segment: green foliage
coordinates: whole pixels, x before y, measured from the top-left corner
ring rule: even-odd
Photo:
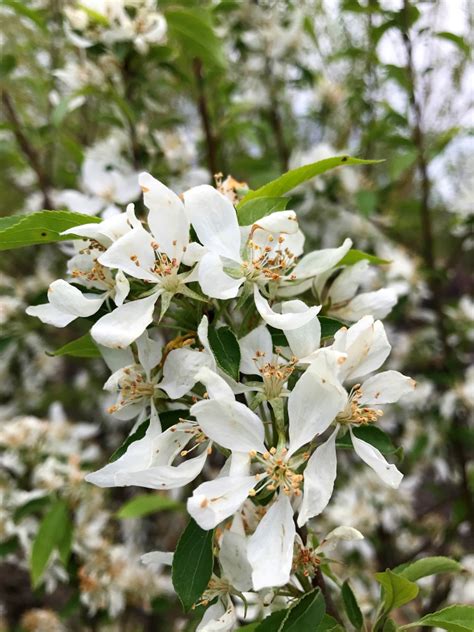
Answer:
[[[209,13],[201,8],[196,8],[189,7],[185,8],[175,8],[166,10],[165,14],[171,37],[180,44],[184,55],[186,55],[187,59],[194,57],[198,58],[208,65],[223,68],[226,64],[222,49],[221,43],[213,28]]]
[[[361,630],[363,625],[363,617],[357,601],[351,588],[347,580],[342,586],[341,593],[345,609],[348,617],[353,626],[358,630]]]
[[[123,519],[143,517],[157,512],[175,510],[183,511],[184,507],[183,504],[169,497],[162,494],[145,494],[136,496],[132,499],[124,504],[117,512],[117,517]]]
[[[452,605],[437,612],[428,614],[417,621],[401,627],[402,630],[414,627],[435,627],[440,628],[449,632],[473,632],[474,628],[474,606],[468,605]]]
[[[221,327],[217,329],[211,326],[208,333],[210,346],[217,363],[220,368],[235,380],[239,379],[240,355],[240,348],[236,337],[232,330],[228,327]]]
[[[59,552],[60,558],[63,564],[67,564],[70,552],[72,537],[72,525],[67,506],[63,500],[57,500],[53,505],[45,516],[41,524],[33,544],[30,562],[30,569],[32,584],[35,589],[38,586],[52,554],[55,549]]]
[[[60,233],[70,228],[92,222],[101,222],[100,218],[67,211],[52,211],[46,210],[26,215],[22,215],[0,218],[0,250],[8,250],[28,246],[74,239],[73,235],[61,235]]]
[[[393,610],[415,599],[418,594],[419,590],[418,586],[414,583],[388,569],[384,572],[374,574],[376,579],[383,587],[383,604],[384,612],[387,614]]]
[[[238,220],[240,225],[247,226],[252,224],[271,213],[278,211],[285,210],[289,202],[289,198],[281,197],[258,197],[260,198],[251,199],[238,206]]]
[[[323,316],[318,316],[319,321],[321,326],[321,339],[329,338],[333,337],[336,332],[340,329],[346,325],[342,322],[334,318]]]
[[[340,156],[319,161],[291,170],[287,172],[275,180],[268,183],[256,190],[248,192],[238,206],[239,209],[250,200],[263,197],[279,197],[292,190],[301,184],[336,167],[354,165],[366,165],[376,163],[380,161],[358,159],[347,156]]]
[[[99,349],[91,337],[90,333],[86,333],[86,334],[62,346],[48,355],[55,356],[68,356],[84,358],[92,358],[101,356]]]
[[[352,431],[356,437],[371,444],[383,453],[387,455],[400,453],[400,448],[397,448],[393,443],[389,435],[377,426],[369,425],[367,426],[354,427]],[[351,436],[348,432],[337,440],[337,447],[345,449],[352,449],[352,443]]]
[[[390,261],[380,258],[374,255],[369,254],[359,250],[354,249],[350,249],[337,265],[352,265],[358,262],[363,260],[367,260],[373,264],[389,264]]]
[[[315,589],[302,597],[288,608],[274,612],[268,616],[255,628],[255,632],[314,632],[314,630],[331,630],[331,627],[320,627],[323,621],[325,614],[325,604],[324,599],[319,589]]]
[[[214,530],[204,531],[191,519],[178,542],[173,560],[172,571],[172,577],[173,585],[185,611],[189,610],[200,597],[206,588],[212,573],[213,561],[213,542]]]
[[[436,574],[448,572],[461,572],[463,568],[460,563],[453,559],[441,556],[434,557],[428,557],[417,560],[413,562],[409,562],[392,570],[399,575],[411,581],[415,581],[421,578]]]
[[[345,632],[343,628],[331,615],[325,614],[322,621],[317,628],[315,632]]]

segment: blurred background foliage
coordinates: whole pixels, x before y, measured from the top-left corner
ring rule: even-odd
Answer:
[[[417,396],[384,419],[384,426],[404,449],[399,466],[407,476],[400,492],[381,490],[365,472],[342,481],[324,519],[328,525],[349,524],[364,531],[366,542],[346,550],[346,563],[361,601],[370,610],[375,590],[359,570],[382,570],[421,555],[454,555],[473,573],[474,476],[472,410],[474,400],[472,266],[473,235],[472,74],[469,46],[474,7],[466,0],[259,0],[120,1],[134,25],[130,32],[117,36],[104,14],[107,2],[1,0],[0,9],[2,26],[0,159],[1,217],[55,207],[97,213],[133,200],[141,207],[132,181],[137,171],[146,170],[179,192],[221,173],[256,188],[290,168],[338,154],[385,160],[378,164],[333,172],[297,190],[292,201],[311,246],[332,246],[340,236],[351,236],[356,246],[392,261],[362,281],[367,287],[393,286],[400,300],[387,321],[394,352],[391,365],[418,379]],[[0,313],[1,487],[6,506],[0,518],[1,598],[4,630],[155,630],[194,629],[181,615],[165,574],[138,566],[138,553],[156,548],[172,549],[184,519],[178,510],[120,521],[114,513],[129,498],[129,491],[75,490],[76,469],[104,459],[122,442],[130,429],[106,415],[107,400],[101,389],[107,373],[100,359],[46,355],[85,332],[78,323],[65,330],[54,330],[24,316],[24,308],[45,293],[49,282],[64,272],[64,247],[46,246],[3,253],[0,268]],[[50,507],[64,501],[74,530],[68,560],[53,555],[46,578],[34,591],[29,585],[28,560],[41,523]],[[474,581],[467,573],[462,581],[446,575],[426,587],[416,606],[422,614],[454,600],[472,601]],[[80,531],[89,507],[93,507],[96,540]],[[147,16],[158,14],[162,31],[147,31]],[[80,434],[80,420],[88,420],[95,430]],[[106,549],[115,552],[99,562],[97,556]]]

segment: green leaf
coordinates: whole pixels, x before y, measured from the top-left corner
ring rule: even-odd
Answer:
[[[99,350],[92,338],[89,332],[85,334],[85,335],[70,342],[62,346],[51,353],[47,355],[56,356],[68,356],[86,358],[100,357],[101,355]]]
[[[240,358],[240,348],[237,339],[232,331],[229,327],[222,327],[218,329],[210,326],[208,334],[211,349],[218,365],[224,372],[231,376],[234,380],[238,380],[239,376]]]
[[[345,609],[348,617],[353,626],[358,630],[361,630],[363,623],[363,617],[357,601],[349,584],[348,581],[345,581],[342,587],[341,593]]]
[[[291,608],[280,629],[279,632],[313,632],[321,622],[325,614],[325,604],[324,599],[319,589],[316,589],[303,597]]]
[[[353,428],[353,432],[356,437],[371,444],[384,454],[394,454],[398,448],[393,444],[389,435],[379,427],[371,425],[363,426]]]
[[[4,557],[15,551],[19,545],[19,541],[17,536],[13,536],[8,539],[0,543],[0,558]]]
[[[258,189],[250,192],[242,199],[238,206],[239,209],[250,200],[255,198],[270,197],[279,197],[290,191],[305,182],[334,168],[341,166],[368,164],[374,164],[382,161],[370,160],[363,160],[347,156],[340,156],[322,160],[317,162],[306,165],[287,172],[278,178],[264,185]]]
[[[27,6],[27,3],[23,2],[19,0],[2,0],[1,4],[8,6],[12,8],[16,14],[20,15],[29,19],[42,29],[46,29],[45,21],[43,17],[40,12]]]
[[[405,565],[393,569],[394,572],[403,577],[411,581],[415,581],[421,578],[444,572],[460,572],[464,569],[461,564],[455,560],[441,556],[437,556],[433,557],[428,557],[404,564]]]
[[[0,78],[4,78],[8,76],[16,67],[17,63],[15,56],[10,54],[5,54],[0,57]]]
[[[226,64],[222,49],[222,45],[219,38],[216,34],[212,25],[209,14],[204,12],[203,8],[198,9],[190,8],[174,8],[166,11],[165,15],[170,36],[170,42],[173,38],[178,42],[180,42],[183,53],[187,55],[188,63],[190,58],[197,57],[206,63],[212,66],[225,67]]]
[[[183,504],[167,496],[160,494],[144,494],[135,497],[126,503],[117,511],[116,516],[123,519],[143,517],[144,516],[161,511],[172,510],[183,510]]]
[[[149,426],[150,420],[146,420],[140,424],[136,431],[129,435],[125,441],[113,452],[109,459],[109,463],[115,461],[123,455],[131,444],[143,438]]]
[[[315,632],[345,632],[341,625],[331,616],[327,614],[325,614],[322,621],[317,628]]]
[[[320,322],[321,328],[321,338],[328,338],[333,336],[337,331],[343,327],[345,327],[344,323],[336,319],[324,316],[318,316]]]
[[[63,527],[63,532],[57,543],[57,548],[61,562],[66,567],[68,563],[70,556],[72,547],[73,539],[74,527],[72,523],[68,512]]]
[[[37,498],[34,498],[16,509],[13,515],[13,518],[16,523],[20,522],[23,518],[34,513],[39,510],[44,509],[51,501],[51,497],[48,495]]]
[[[457,34],[451,32],[444,31],[435,33],[436,36],[451,42],[457,46],[466,56],[470,56],[470,46],[463,37]]]
[[[274,612],[270,615],[265,618],[258,626],[254,632],[280,632],[283,623],[287,615],[288,611],[285,609]]]
[[[369,254],[359,250],[354,249],[350,249],[343,258],[339,261],[338,266],[347,265],[352,265],[362,260],[367,260],[373,264],[387,264],[391,263],[391,261],[380,258],[374,255]]]
[[[176,410],[172,410],[159,413],[160,420],[163,431],[178,423],[181,418],[189,419],[190,417],[188,409],[180,409]]]
[[[93,216],[67,211],[45,211],[10,217],[0,218],[0,251],[38,244],[75,239],[73,235],[60,235],[64,230],[83,224],[95,222],[99,223],[101,219]]]
[[[54,549],[58,547],[64,541],[70,521],[66,504],[62,500],[58,500],[51,508],[44,518],[40,526],[32,547],[30,562],[30,570],[33,588],[37,587]]]
[[[253,224],[262,218],[274,212],[285,210],[289,202],[289,198],[281,197],[260,197],[248,201],[239,206],[238,211],[238,219],[239,225],[246,226]]]
[[[436,627],[441,628],[450,632],[473,632],[474,628],[474,606],[468,605],[452,605],[437,612],[428,614],[423,617],[419,621],[402,626],[402,630],[413,627],[424,626]]]
[[[397,625],[393,620],[393,619],[388,618],[385,622],[383,627],[382,632],[396,632],[400,629]]]
[[[206,588],[212,573],[213,563],[213,540],[214,530],[204,531],[191,519],[178,542],[173,560],[172,571],[172,583],[185,611],[189,610],[200,597]]]
[[[370,217],[375,211],[377,207],[378,199],[378,195],[376,191],[370,190],[359,190],[356,194],[356,201],[360,212],[366,217]]]
[[[418,585],[406,579],[388,569],[384,572],[374,574],[376,579],[382,585],[384,597],[384,612],[387,613],[415,599],[419,591]]]

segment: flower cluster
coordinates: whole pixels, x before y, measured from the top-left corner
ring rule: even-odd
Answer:
[[[316,572],[326,542],[361,537],[358,531],[340,526],[319,545],[301,530],[329,504],[337,476],[337,447],[350,448],[391,488],[397,488],[403,476],[394,464],[387,463],[371,432],[383,413],[383,407],[414,391],[414,381],[394,370],[378,372],[392,349],[375,307],[386,313],[395,302],[388,290],[375,297],[355,294],[369,264],[346,257],[352,245],[350,238],[337,247],[303,254],[304,238],[293,210],[281,210],[263,214],[246,226],[235,203],[243,186],[232,180],[194,187],[179,196],[146,172],[138,176],[148,214],[145,222],[138,218],[131,203],[126,212],[64,231],[75,239],[75,251],[68,264],[70,281],[56,280],[49,286],[48,303],[29,307],[26,312],[61,328],[79,317],[95,319],[90,332],[112,372],[104,388],[118,396],[108,412],[122,420],[135,419],[134,432],[123,455],[85,478],[101,487],[132,485],[161,490],[182,489],[197,480],[187,503],[188,512],[202,530],[216,529],[221,574],[212,577],[201,603],[211,604],[199,629],[206,630],[211,621],[220,621],[225,629],[232,629],[236,619],[233,598],[244,593],[298,586]],[[150,553],[151,561],[171,561],[168,553]],[[337,313],[339,317],[355,322],[350,326],[323,315]]]

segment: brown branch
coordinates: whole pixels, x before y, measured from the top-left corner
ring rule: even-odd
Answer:
[[[50,178],[44,169],[39,155],[23,131],[23,126],[17,114],[13,103],[10,96],[6,90],[2,90],[2,102],[6,117],[12,128],[13,133],[18,144],[23,154],[36,175],[38,184],[43,196],[44,207],[50,210],[53,206],[49,194],[49,190],[51,186]]]
[[[193,61],[193,70],[197,91],[197,104],[200,116],[202,129],[205,137],[208,168],[212,176],[218,173],[219,169],[217,156],[218,144],[217,138],[212,129],[207,97],[205,90],[203,70],[201,59],[195,58]]]

